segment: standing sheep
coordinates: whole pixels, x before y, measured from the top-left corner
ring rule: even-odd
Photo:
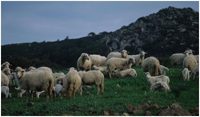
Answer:
[[[107,61],[111,58],[115,57],[116,58],[125,58],[125,60],[128,56],[128,52],[126,50],[122,50],[120,54],[120,52],[110,52],[107,57],[106,61]]]
[[[192,71],[197,65],[197,61],[194,56],[195,55],[188,55],[184,58],[183,63],[183,68],[188,68],[189,71]]]
[[[151,85],[156,82],[158,81],[167,82],[165,83],[169,84],[170,80],[168,76],[164,75],[155,76],[151,76],[149,72],[144,73],[146,74],[146,77],[148,81],[150,84]]]
[[[72,93],[74,97],[75,99],[75,94],[78,90],[79,89],[81,88],[81,82],[82,84],[81,79],[81,78],[78,74],[78,73],[74,68],[70,68],[69,72],[66,74],[66,76],[63,81],[63,86],[62,93],[66,93],[68,98],[71,98]]]
[[[84,85],[96,85],[97,87],[98,93],[96,94],[99,94],[99,92],[103,93],[104,91],[104,75],[98,70],[94,70],[86,72],[84,71],[79,71],[78,73],[81,78],[83,86]]]
[[[1,71],[1,86],[9,86],[9,79],[7,75]]]
[[[106,64],[106,57],[104,56],[97,55],[93,54],[95,55],[89,55],[90,59],[91,59],[92,65],[94,65],[99,67],[100,66],[105,66]]]
[[[161,75],[161,70],[160,63],[158,59],[154,57],[149,57],[145,59],[142,63],[142,68],[144,72],[149,72],[152,76],[156,76]]]
[[[106,63],[106,72],[108,72],[109,78],[113,78],[112,77],[111,75],[114,70],[117,69],[123,70],[131,68],[132,64],[135,64],[135,60],[132,58],[126,58],[128,59],[120,58],[113,58],[109,59]]]
[[[86,53],[82,53],[80,57],[78,58],[77,63],[77,69],[80,70],[85,70],[86,71],[91,70],[92,63],[90,58],[88,54]]]
[[[28,72],[24,72],[26,71],[20,67],[18,67],[15,69],[17,76],[18,80],[19,78],[20,89],[22,89],[26,90],[27,96],[29,92],[29,90],[34,91],[43,91],[43,89],[46,93],[47,91],[47,101],[49,101],[49,96],[51,96],[53,90],[54,82],[53,75],[47,71],[39,69],[37,70],[33,70]],[[55,98],[54,96],[54,100],[55,102]],[[28,99],[28,96],[27,97]]]
[[[115,70],[114,69],[114,74],[119,78],[128,77],[132,76],[130,77],[137,77],[137,74],[135,70],[131,68],[129,69],[128,69],[120,71],[119,69]]]
[[[1,93],[3,93],[6,97],[7,99],[9,95],[10,98],[11,97],[11,93],[9,93],[9,87],[7,86],[1,86]]]
[[[135,65],[137,66],[141,66],[142,63],[145,58],[145,54],[148,54],[146,52],[142,51],[138,54],[136,55],[128,55],[128,57],[134,57],[135,59]]]
[[[184,80],[188,80],[189,82],[190,78],[190,72],[192,72],[187,69],[189,68],[184,68],[182,72],[182,75]]]
[[[199,75],[199,63],[192,71],[192,75],[191,76],[193,79],[197,76]]]

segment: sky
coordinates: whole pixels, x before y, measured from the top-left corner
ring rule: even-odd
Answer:
[[[171,6],[178,8],[186,8],[190,7],[196,11],[199,11],[199,1],[125,1],[127,2],[121,1],[59,1],[61,2],[53,1],[1,1],[1,45],[20,43],[42,42],[44,41],[48,42],[51,41],[64,40],[68,35],[69,39],[74,39],[87,36],[91,32],[98,34],[104,31],[109,32],[114,31],[120,28],[136,21],[139,17],[147,16],[153,13],[157,13],[161,9]]]

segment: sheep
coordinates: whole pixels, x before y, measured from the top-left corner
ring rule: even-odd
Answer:
[[[1,71],[4,72],[8,77],[11,73],[11,72],[10,68],[5,68]]]
[[[106,71],[106,66],[98,66],[94,65],[91,67],[95,70],[100,70],[102,72]]]
[[[152,76],[156,76],[161,75],[161,68],[160,63],[158,59],[154,57],[149,57],[145,59],[142,63],[142,68],[144,72],[149,72]]]
[[[31,66],[25,71],[29,71],[37,69],[38,68],[36,68],[32,66]]]
[[[91,59],[92,65],[99,66],[97,67],[101,66],[105,66],[106,64],[106,59],[108,59],[104,56],[97,55],[93,54],[95,55],[89,55],[90,59]]]
[[[131,68],[129,69],[128,69],[120,71],[119,69],[115,70],[114,69],[114,74],[119,78],[132,76],[130,77],[137,77],[137,74],[135,70]]]
[[[150,84],[151,85],[156,82],[159,81],[165,82],[169,85],[170,80],[168,76],[164,75],[155,76],[151,76],[149,72],[145,72],[147,80]]]
[[[9,79],[7,75],[3,72],[1,70],[1,86],[9,86]]]
[[[192,71],[191,77],[194,79],[198,74],[199,76],[199,63]]]
[[[184,80],[188,80],[189,82],[190,78],[190,74],[191,70],[190,72],[188,68],[184,68],[182,71],[182,75]]]
[[[78,58],[77,63],[77,69],[80,70],[85,70],[86,71],[91,70],[92,63],[90,58],[88,54],[86,53],[82,53],[80,57]]]
[[[62,92],[61,92],[63,88],[63,86],[62,85],[58,83],[58,84],[55,85],[54,90],[55,91],[57,95],[61,96],[62,94]]]
[[[194,55],[194,56],[197,61],[198,64],[199,62],[199,55]]]
[[[53,73],[54,79],[60,78],[64,78],[65,76],[65,74],[61,72],[59,73]]]
[[[4,62],[1,66],[1,69],[8,68],[10,67],[8,66],[13,66],[8,62]]]
[[[145,58],[145,54],[148,54],[146,52],[142,51],[138,54],[136,55],[128,55],[128,57],[134,57],[135,59],[135,65],[137,66],[141,66],[142,63]]]
[[[75,99],[75,94],[78,90],[79,89],[81,88],[81,82],[82,84],[81,79],[81,78],[78,74],[77,70],[76,70],[72,67],[66,75],[66,76],[63,81],[63,88],[61,92],[62,94],[65,93],[66,93],[68,98],[71,98],[72,93],[74,97]]]
[[[126,50],[122,50],[120,54],[120,52],[110,52],[107,57],[106,61],[107,61],[111,58],[115,57],[116,58],[127,58],[128,56],[128,52]]]
[[[166,71],[168,71],[170,70],[166,67],[162,65],[160,65],[161,69],[161,73],[162,75],[166,75]]]
[[[2,93],[7,97],[5,98],[11,97],[11,93],[9,93],[9,87],[7,86],[1,86],[1,93]]]
[[[166,82],[158,81],[154,83],[153,83],[150,88],[150,91],[160,90],[163,91],[168,92],[166,91],[171,91],[169,86]]]
[[[22,89],[26,90],[27,97],[28,99],[28,96],[29,90],[34,91],[43,91],[43,89],[46,93],[47,91],[47,101],[49,101],[49,96],[51,96],[54,84],[54,81],[52,73],[49,73],[48,69],[49,69],[51,68],[44,67],[41,69],[34,70],[27,72],[23,69],[21,67],[17,67],[15,70],[17,75],[18,80],[19,78],[20,89]],[[43,69],[43,68],[47,69],[48,70],[47,71]],[[55,98],[54,96],[54,100],[55,102]]]
[[[188,68],[189,71],[192,71],[197,65],[197,61],[194,56],[195,55],[188,55],[184,58],[183,63],[183,68]]]
[[[120,58],[110,58],[106,63],[106,71],[108,74],[110,79],[111,78],[113,77],[111,75],[114,70],[117,69],[123,70],[131,68],[132,64],[136,63],[134,62],[136,61],[132,58],[126,58],[128,59]]]
[[[91,71],[86,72],[84,71],[79,71],[78,73],[81,78],[82,82],[82,85],[96,85],[97,87],[98,92],[97,93],[98,95],[101,91],[102,94],[104,91],[104,75],[99,71],[101,70],[93,70]]]

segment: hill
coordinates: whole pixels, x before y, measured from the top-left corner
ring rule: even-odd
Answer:
[[[119,51],[124,49],[128,50],[131,54],[135,54],[142,50],[146,51],[148,54],[148,56],[165,57],[169,57],[172,53],[179,52],[183,52],[186,48],[190,48],[195,50],[195,54],[199,54],[199,13],[190,8],[186,8],[180,9],[172,7],[167,7],[169,8],[162,9],[156,13],[151,14],[148,16],[142,17],[138,19],[134,22],[127,26],[123,26],[123,27],[113,32],[103,32],[99,34],[89,33],[88,36],[76,39],[65,39],[61,41],[58,40],[54,42],[45,42],[37,43],[39,42],[6,45],[2,46],[2,62],[8,61],[13,64],[13,68],[19,65],[26,68],[30,66],[36,66],[34,67],[44,66],[48,66],[55,69],[61,69],[71,67],[71,66],[76,67],[76,62],[81,53],[98,54],[105,56],[107,56],[110,51]]]

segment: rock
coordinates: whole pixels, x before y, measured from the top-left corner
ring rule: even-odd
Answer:
[[[153,104],[149,106],[148,110],[155,110],[159,109],[159,105],[156,103],[157,104]]]
[[[150,111],[146,111],[146,116],[151,116],[151,112]]]
[[[129,114],[124,112],[122,115],[125,116],[131,116]]]
[[[142,109],[140,107],[136,107],[135,109],[134,107],[133,113],[137,115],[138,114],[142,113]]]
[[[130,114],[131,113],[133,112],[133,108],[132,104],[128,104],[126,107],[126,108]]]
[[[103,113],[104,116],[109,116],[110,115],[108,111],[106,110],[104,110]]]

